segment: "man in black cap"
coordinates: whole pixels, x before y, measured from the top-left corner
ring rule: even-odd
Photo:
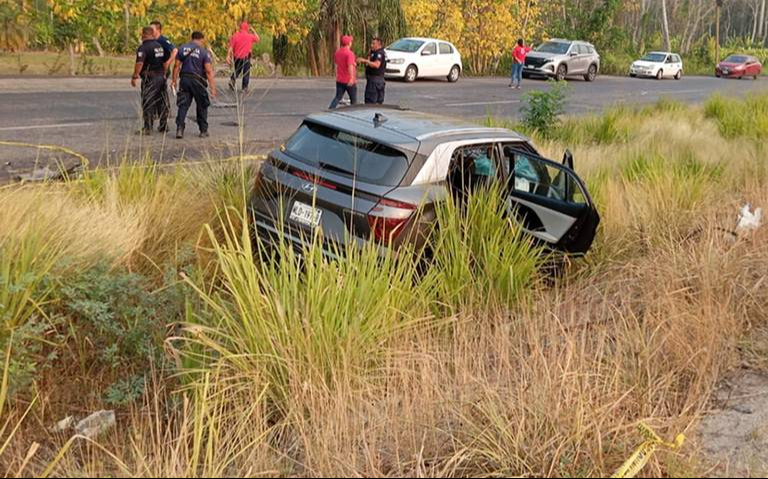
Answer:
[[[147,135],[151,134],[155,117],[160,117],[160,130],[167,129],[167,111],[164,107],[165,103],[164,96],[167,86],[164,68],[164,51],[162,45],[155,40],[155,29],[150,26],[142,28],[142,44],[138,49],[136,55],[136,61],[131,82],[132,87],[136,87],[139,79],[141,79],[141,88],[143,127],[140,133]]]
[[[368,59],[359,58],[358,63],[366,64],[365,73],[366,77],[365,100],[365,104],[383,104],[385,95],[385,74],[387,61],[385,52],[381,38],[376,37],[372,40],[370,53]]]
[[[173,87],[179,84],[177,101],[178,111],[176,120],[177,128],[176,138],[180,139],[184,137],[186,115],[193,101],[195,102],[197,111],[197,121],[200,132],[200,137],[204,138],[209,136],[207,119],[210,102],[208,90],[210,84],[210,94],[214,99],[217,95],[213,68],[210,53],[204,45],[204,34],[196,31],[192,35],[190,42],[180,47],[176,59],[173,75]]]

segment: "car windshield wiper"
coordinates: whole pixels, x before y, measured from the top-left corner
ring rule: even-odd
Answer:
[[[354,173],[345,169],[339,167],[329,163],[323,162],[319,162],[319,165],[322,169],[331,171],[347,175],[353,175]]]

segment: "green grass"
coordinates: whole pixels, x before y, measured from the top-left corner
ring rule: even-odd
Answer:
[[[70,76],[70,59],[68,52],[21,52],[12,54],[6,53],[0,53],[0,61],[5,67],[3,75],[46,76]],[[131,76],[135,59],[131,56],[108,56],[102,57],[86,55],[87,56],[77,55],[75,63],[76,75]]]

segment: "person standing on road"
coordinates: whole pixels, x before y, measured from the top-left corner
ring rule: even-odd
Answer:
[[[376,37],[372,40],[370,53],[368,59],[362,58],[357,59],[358,63],[365,64],[366,86],[364,100],[366,104],[383,104],[385,96],[385,74],[387,61],[385,52],[381,38]]]
[[[161,22],[154,20],[150,24],[155,30],[155,40],[162,46],[164,53],[164,63],[163,68],[167,78],[171,75],[170,69],[176,57],[178,50],[169,39],[162,34],[163,27]],[[159,131],[164,132],[168,132],[168,119],[170,115],[170,107],[171,109],[170,99],[167,88],[163,90],[163,104],[160,116],[160,120]]]
[[[343,35],[340,40],[341,44],[340,48],[336,52],[334,58],[336,69],[336,94],[328,109],[335,109],[346,93],[349,95],[350,102],[353,106],[357,101],[357,90],[356,79],[357,75],[356,66],[356,58],[351,48],[353,37],[348,35]]]
[[[247,93],[249,87],[251,64],[251,60],[253,45],[260,42],[259,36],[250,26],[245,20],[240,25],[240,30],[230,38],[227,56],[227,64],[231,66],[234,61],[234,70],[230,79],[230,89],[235,90],[238,79],[242,78],[242,89],[243,93]]]
[[[531,48],[525,45],[523,39],[518,39],[517,43],[512,53],[513,60],[511,80],[509,87],[520,89],[522,81],[523,71],[526,56],[531,50]]]
[[[142,43],[137,52],[133,75],[131,81],[131,86],[136,87],[139,79],[141,79],[141,98],[143,122],[143,127],[139,134],[151,135],[155,117],[161,117],[160,126],[162,132],[164,114],[163,110],[164,102],[163,95],[167,88],[166,76],[163,67],[164,51],[160,43],[155,40],[155,29],[150,26],[142,28]],[[167,129],[167,115],[165,119]]]
[[[209,137],[207,119],[210,102],[208,89],[210,85],[210,94],[215,99],[217,95],[214,74],[210,53],[204,45],[204,34],[198,31],[192,34],[191,41],[181,47],[176,58],[173,74],[173,86],[179,85],[177,102],[178,112],[176,120],[177,128],[176,138],[180,139],[184,137],[186,115],[194,99],[196,105],[198,124],[201,138]]]

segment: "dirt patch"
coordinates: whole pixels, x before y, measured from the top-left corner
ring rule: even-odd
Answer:
[[[724,381],[718,388],[713,398],[713,410],[703,419],[699,429],[698,439],[708,463],[713,467],[710,474],[715,477],[765,477],[768,472],[768,374],[751,371],[743,371]]]

